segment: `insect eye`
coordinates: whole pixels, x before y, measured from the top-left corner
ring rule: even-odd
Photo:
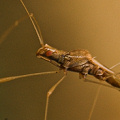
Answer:
[[[49,50],[49,51],[46,52],[46,56],[51,56],[53,52]]]

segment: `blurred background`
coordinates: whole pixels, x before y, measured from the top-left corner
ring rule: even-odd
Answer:
[[[110,67],[120,62],[120,13],[120,1],[106,0],[71,0],[67,1],[63,0],[58,1],[52,0],[48,1],[40,0],[24,0],[25,5],[31,13],[33,13],[38,22],[40,26],[44,42],[56,48],[69,51],[76,49],[85,49],[89,50],[93,57],[95,56],[98,61],[107,66]],[[10,82],[0,84],[0,120],[44,120],[44,116],[46,97],[47,91],[64,75],[61,73],[59,74],[44,75],[33,77],[29,77],[12,81]],[[29,19],[26,19],[17,26],[7,37],[0,45],[0,77],[3,77],[19,75],[31,73],[58,70],[55,66],[43,60],[36,58],[36,51],[40,47],[39,41],[31,23]],[[94,99],[99,85],[89,82],[84,82],[84,80],[79,78],[77,73],[68,72],[67,78],[61,83],[50,97],[48,113],[48,120],[88,120],[89,115],[91,110]],[[120,120],[120,92],[116,90],[109,87],[102,86],[100,91],[96,105],[94,110],[92,116],[91,120]],[[19,0],[13,0],[15,1],[7,0],[0,0],[0,36],[4,35],[4,32],[17,20],[27,15],[24,9]],[[87,79],[93,81],[100,82],[92,76],[88,76]],[[120,65],[113,70],[120,73]]]

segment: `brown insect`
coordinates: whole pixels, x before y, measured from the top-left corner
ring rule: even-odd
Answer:
[[[36,21],[32,14],[29,13],[22,0],[20,0],[25,9],[29,16],[35,29],[37,34],[40,41],[40,43],[42,47],[37,50],[36,56],[39,58],[41,58],[49,62],[58,67],[59,67],[59,69],[64,71],[64,74],[62,78],[48,91],[47,96],[45,114],[45,120],[47,120],[47,116],[49,99],[50,96],[59,84],[63,81],[67,74],[67,70],[68,71],[78,72],[81,79],[82,78],[86,78],[87,74],[92,75],[98,79],[104,81],[105,81],[112,85],[112,86],[120,88],[120,79],[119,74],[117,74],[110,69],[106,67],[101,64],[93,57],[92,57],[90,53],[86,50],[79,49],[70,51],[57,50],[57,49],[50,46],[46,44],[44,44],[43,40],[42,40],[39,32],[39,28],[36,27],[37,23],[35,24]],[[48,74],[54,73],[58,73],[60,71],[51,71],[53,72],[36,73],[24,75],[16,76],[9,77],[3,78],[0,79],[0,83],[10,81],[19,78],[31,76],[35,75]]]

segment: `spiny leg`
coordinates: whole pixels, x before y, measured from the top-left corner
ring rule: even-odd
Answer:
[[[47,71],[49,72],[44,72],[36,73],[26,74],[24,75],[14,76],[2,78],[0,78],[0,83],[11,81],[16,79],[21,78],[33,76],[42,75],[49,74],[58,73],[60,71]]]
[[[43,120],[47,120],[48,107],[49,103],[49,98],[52,93],[53,93],[56,88],[63,80],[66,76],[66,72],[65,72],[63,77],[54,85],[51,87],[47,93],[46,103],[45,112],[45,119]]]

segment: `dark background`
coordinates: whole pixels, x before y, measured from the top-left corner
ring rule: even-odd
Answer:
[[[105,65],[109,67],[113,66],[120,61],[120,1],[106,0],[71,0],[67,1],[63,0],[58,1],[54,0],[24,0],[25,5],[26,5],[30,12],[32,12],[37,20],[40,26],[44,42],[56,48],[64,50],[72,50],[80,48],[89,50],[92,55],[97,57],[95,58]],[[49,89],[61,78],[63,74],[57,74],[45,75],[34,77],[29,77],[5,83],[0,84],[0,120],[44,120],[44,114],[46,98],[46,94]],[[57,68],[51,64],[43,60],[36,58],[36,52],[40,45],[37,36],[29,19],[27,19],[22,22],[14,29],[0,45],[0,78],[4,77],[39,72],[57,70]],[[48,113],[48,120],[87,120],[99,85],[90,82],[86,82],[82,79],[80,80],[77,73],[68,72],[67,78],[60,84],[50,98]],[[102,86],[91,120],[120,120],[120,92],[116,90],[109,87]],[[27,15],[24,9],[19,0],[0,0],[0,36],[2,36],[7,29],[17,20]],[[97,81],[94,77],[88,76],[87,79]],[[117,71],[115,72],[120,72],[120,66],[119,66],[113,70]]]

